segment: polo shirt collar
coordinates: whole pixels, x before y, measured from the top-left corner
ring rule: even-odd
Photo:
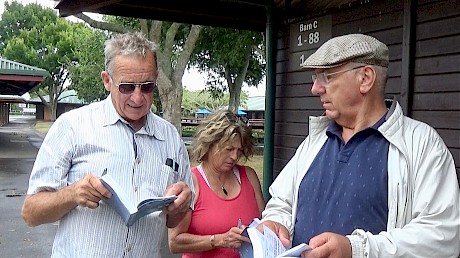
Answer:
[[[338,136],[341,136],[342,128],[342,127],[332,120],[329,125],[326,131],[326,133],[331,133]],[[375,124],[369,127],[370,128],[376,130],[386,121],[386,117],[388,112],[388,110]],[[365,128],[364,130],[366,130]]]

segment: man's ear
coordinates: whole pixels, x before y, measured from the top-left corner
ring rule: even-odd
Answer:
[[[110,77],[107,71],[102,71],[101,74],[101,78],[103,82],[104,86],[107,91],[110,91],[111,89]]]
[[[369,92],[374,87],[374,83],[376,78],[376,72],[373,66],[368,65],[364,67],[363,68],[360,74],[360,92],[363,94],[365,94]]]

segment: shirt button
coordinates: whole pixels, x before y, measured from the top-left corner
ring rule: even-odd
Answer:
[[[135,187],[134,190],[136,193],[138,191],[138,187]]]
[[[141,160],[140,162],[140,158],[137,158],[136,161],[137,164],[140,164]]]

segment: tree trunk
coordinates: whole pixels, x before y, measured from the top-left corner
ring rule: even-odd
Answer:
[[[163,118],[172,123],[176,127],[179,132],[181,132],[181,111],[182,95],[183,91],[181,82],[175,82],[171,80],[160,70],[158,78],[158,84],[162,85],[159,89],[160,97],[162,102],[163,112]]]
[[[238,114],[238,110],[240,105],[240,99],[241,89],[247,73],[249,65],[251,52],[252,50],[252,46],[248,46],[246,49],[245,58],[243,66],[236,77],[234,83],[231,79],[231,78],[229,69],[224,70],[227,75],[227,81],[230,95],[229,102],[229,110],[231,110],[237,114]]]
[[[196,25],[192,25],[188,36],[182,50],[179,55],[174,66],[172,57],[174,49],[173,47],[174,36],[178,29],[180,24],[173,23],[168,30],[163,51],[158,56],[159,73],[158,78],[159,91],[163,109],[163,118],[170,122],[181,132],[181,110],[183,89],[182,82],[182,78],[197,40],[202,29],[202,26]],[[156,34],[154,34],[150,36],[155,39]]]

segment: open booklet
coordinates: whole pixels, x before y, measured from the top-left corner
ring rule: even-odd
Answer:
[[[263,233],[260,232],[256,227],[260,224],[260,220],[256,218],[243,232],[242,234],[250,238],[251,243],[244,242],[238,250],[240,254],[241,258],[262,258],[301,257],[301,252],[312,249],[311,247],[304,243],[298,245],[292,248],[287,248],[283,246],[283,245],[275,233],[265,226],[263,226]]]
[[[101,181],[106,188],[112,193],[112,197],[105,200],[121,217],[125,223],[128,227],[134,224],[138,220],[146,215],[156,211],[160,211],[163,207],[167,206],[173,202],[178,197],[174,195],[163,197],[155,197],[147,199],[142,201],[137,205],[132,201],[128,195],[114,178],[108,174],[104,173],[101,177]]]

